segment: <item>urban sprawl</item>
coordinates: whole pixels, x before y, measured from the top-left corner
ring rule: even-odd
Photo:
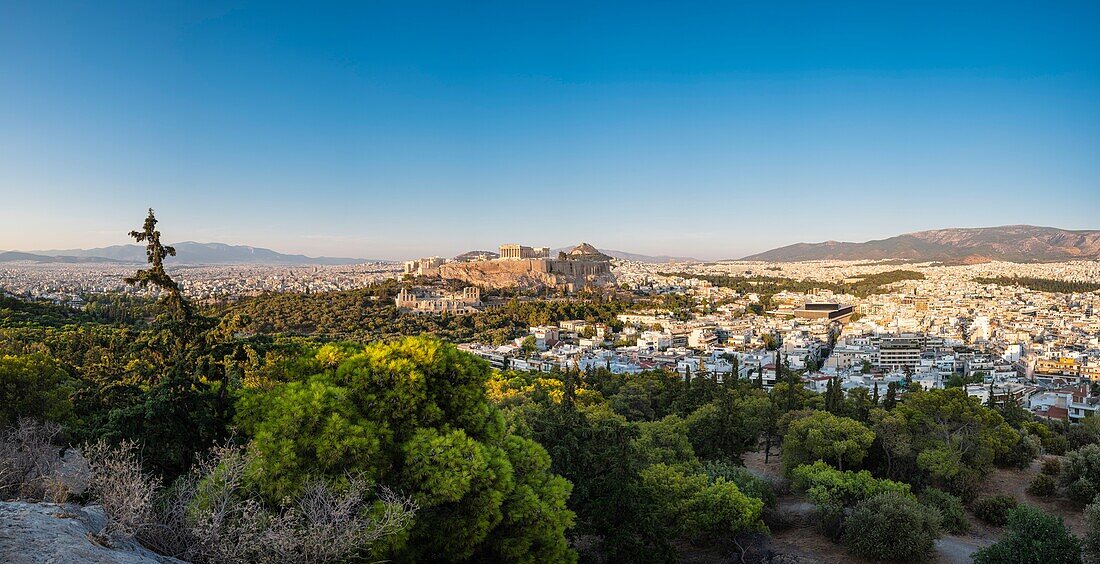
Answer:
[[[198,299],[223,299],[269,292],[318,292],[353,289],[394,278],[406,281],[393,303],[407,315],[475,314],[483,308],[482,291],[506,287],[554,289],[564,295],[583,290],[603,289],[645,296],[679,295],[691,300],[687,315],[651,307],[619,314],[615,326],[572,319],[533,327],[507,344],[461,343],[459,348],[483,358],[499,369],[543,371],[604,368],[621,375],[662,368],[682,374],[751,380],[768,389],[775,383],[777,358],[801,373],[805,387],[822,393],[832,380],[845,390],[919,387],[930,390],[959,384],[984,403],[1015,403],[1042,417],[1077,421],[1100,409],[1100,323],[1100,292],[1048,292],[990,280],[1017,277],[1075,282],[1100,280],[1100,263],[1089,261],[1037,264],[993,262],[963,265],[877,261],[650,263],[612,259],[586,243],[553,256],[549,248],[509,244],[494,252],[473,253],[450,259],[431,257],[399,264],[375,263],[347,266],[184,266],[171,269],[188,295]],[[0,270],[0,286],[9,294],[81,307],[87,295],[131,291],[121,281],[130,264],[6,263]],[[838,288],[901,270],[911,274],[866,292],[845,293]],[[753,288],[772,279],[799,280],[799,291],[786,289],[766,295]],[[435,277],[466,286],[450,293],[422,281]]]

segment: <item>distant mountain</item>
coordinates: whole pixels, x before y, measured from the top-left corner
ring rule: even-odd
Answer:
[[[118,262],[113,260],[95,257],[55,256],[47,256],[38,254],[14,251],[0,252],[0,262],[18,262],[57,263],[79,263],[102,262]]]
[[[875,260],[886,259],[956,263],[972,263],[996,260],[1016,262],[1052,262],[1072,260],[1100,260],[1100,230],[1071,230],[1025,225],[1011,225],[985,228],[955,228],[916,232],[862,243],[829,241],[821,243],[799,243],[748,256],[740,260],[782,262],[791,262],[817,260]]]
[[[646,255],[606,249],[597,249],[601,253],[607,255],[613,258],[635,262],[654,263],[683,262],[699,262],[698,260],[690,257],[684,257],[660,255]],[[551,257],[556,257],[560,251],[568,253],[576,247],[564,247],[551,250]]]
[[[200,243],[187,241],[173,244],[177,252],[176,258],[170,260],[170,264],[254,264],[277,265],[334,265],[355,264],[380,261],[369,259],[318,257],[309,257],[304,255],[284,254],[265,248],[214,243]],[[60,259],[85,259],[81,262],[109,261],[114,262],[146,262],[145,246],[135,245],[116,245],[103,248],[35,251],[31,253],[18,253],[57,259],[52,261],[46,260],[37,262],[74,262]],[[37,260],[35,259],[10,259],[14,260]]]

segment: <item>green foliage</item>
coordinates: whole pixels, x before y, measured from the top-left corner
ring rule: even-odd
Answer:
[[[760,294],[765,303],[770,302],[770,297],[783,291],[803,293],[808,293],[816,289],[826,289],[838,293],[848,293],[862,297],[885,292],[885,285],[906,280],[921,280],[925,278],[920,272],[908,270],[895,270],[881,273],[860,276],[858,280],[849,284],[810,280],[797,280],[789,278],[762,276],[701,275],[681,272],[671,274],[682,277],[705,280],[716,286],[730,288],[742,294],[755,293]]]
[[[885,475],[915,483],[932,482],[966,499],[972,496],[983,474],[991,468],[995,460],[1009,458],[1009,453],[1020,447],[1022,435],[1008,425],[997,411],[981,405],[979,400],[967,396],[963,389],[929,390],[907,393],[906,400],[888,413],[876,410],[871,417],[876,435],[877,452],[883,453]],[[1025,453],[1018,458],[1029,458],[1031,450],[1020,449]]]
[[[965,534],[970,530],[971,526],[966,514],[962,500],[956,496],[935,488],[927,488],[919,495],[918,500],[923,504],[939,511],[941,516],[941,528],[952,534]]]
[[[24,356],[0,355],[0,429],[10,426],[20,417],[28,417],[36,419],[67,423],[72,418],[72,406],[70,397],[73,391],[74,382],[60,366],[57,361],[42,353],[37,353]]]
[[[760,390],[748,390],[744,391],[725,391],[715,400],[697,409],[688,416],[685,422],[688,436],[697,454],[704,459],[727,459],[738,460],[746,452],[755,450],[760,436],[775,417],[773,405],[767,396]]]
[[[658,421],[638,423],[639,435],[634,441],[634,446],[642,463],[647,465],[661,463],[674,466],[683,465],[691,466],[697,463],[692,445],[687,436],[684,420],[675,415],[670,415]]]
[[[583,319],[589,322],[621,326],[615,315],[625,311],[631,305],[630,301],[575,297],[568,300],[511,300],[502,305],[493,305],[478,313],[451,315],[414,315],[400,312],[393,301],[401,286],[398,281],[390,280],[360,289],[307,294],[293,293],[275,293],[242,299],[221,309],[221,315],[239,314],[251,320],[245,330],[265,334],[277,333],[366,342],[375,340],[429,334],[451,342],[477,341],[502,344],[527,333],[528,327],[572,319]]]
[[[863,460],[875,437],[874,432],[859,422],[845,417],[839,417],[826,412],[815,412],[807,417],[791,422],[783,441],[783,459],[785,467],[789,470],[797,466],[819,460],[835,463],[836,467],[842,470],[845,466],[857,468]]]
[[[1053,457],[1048,457],[1043,460],[1041,467],[1041,472],[1046,475],[1056,477],[1061,473],[1062,465],[1061,459]]]
[[[1067,453],[1063,460],[1058,483],[1065,488],[1067,497],[1081,504],[1090,503],[1100,492],[1100,444],[1091,444]]]
[[[990,524],[997,526],[1003,526],[1007,523],[1010,512],[1017,507],[1018,503],[1013,497],[1005,495],[996,495],[976,499],[972,505],[972,509],[975,515],[980,519]]]
[[[765,507],[774,507],[776,503],[776,493],[768,481],[753,474],[743,466],[738,466],[726,461],[708,461],[703,464],[702,470],[708,477],[712,483],[720,478],[728,482],[736,484],[741,491],[746,495],[763,501]]]
[[[892,492],[904,496],[912,497],[909,484],[874,478],[867,470],[856,472],[838,470],[823,462],[819,461],[812,464],[796,467],[791,472],[792,486],[797,490],[805,492],[812,502],[819,507],[851,507],[857,503],[882,493]]]
[[[1100,504],[1095,500],[1085,508],[1084,513],[1086,529],[1085,535],[1082,541],[1082,549],[1084,558],[1086,562],[1100,562]]]
[[[395,342],[370,345],[347,356],[348,351],[322,349],[315,358],[312,374],[304,374],[300,380],[245,394],[239,403],[238,424],[253,440],[258,453],[253,476],[271,501],[295,494],[313,477],[338,481],[349,473],[387,484],[411,496],[421,507],[400,558],[450,560],[482,555],[528,554],[541,560],[560,561],[574,558],[563,538],[574,517],[564,506],[570,492],[569,482],[551,473],[546,451],[534,442],[506,433],[501,413],[487,403],[485,386],[489,373],[486,363],[429,338],[410,338]]]
[[[726,535],[749,531],[766,530],[761,520],[763,501],[744,495],[736,484],[718,476],[712,482],[707,475],[686,473],[674,467],[663,464],[656,464],[647,467],[641,471],[641,492],[653,507],[654,511],[653,517],[674,528],[675,535],[684,536]]]
[[[911,497],[895,493],[882,493],[858,503],[845,523],[843,542],[850,551],[860,556],[876,560],[901,561],[914,561],[927,559],[931,555],[935,541],[940,535],[940,515],[936,510],[922,505]]]
[[[1027,489],[1028,493],[1037,496],[1047,497],[1055,494],[1057,490],[1057,482],[1052,476],[1045,474],[1039,474],[1032,480]]]
[[[1082,293],[1100,290],[1100,282],[1070,281],[1032,277],[1004,277],[986,277],[976,278],[975,282],[982,284],[992,284],[1004,286],[1019,286],[1037,291],[1055,293]]]
[[[638,428],[602,404],[574,409],[547,400],[515,407],[511,416],[515,425],[548,450],[552,462],[551,471],[564,477],[574,485],[569,507],[577,513],[577,534],[596,535],[598,552],[611,560],[628,561],[649,558],[672,559],[672,553],[663,524],[649,518],[651,510],[641,492],[640,469],[643,465],[635,441],[640,434]]]
[[[1082,542],[1067,530],[1062,518],[1049,515],[1038,508],[1027,505],[1022,505],[1011,510],[1008,515],[1005,534],[998,542],[975,553],[973,557],[975,564],[1081,564]]]

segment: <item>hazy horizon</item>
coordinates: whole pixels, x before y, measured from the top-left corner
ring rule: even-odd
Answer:
[[[724,4],[555,3],[546,5],[394,3],[301,9],[246,3],[220,8],[124,2],[107,6],[63,2],[4,6],[0,23],[0,249],[29,251],[128,244],[127,231],[139,227],[148,206],[156,209],[166,240],[239,244],[313,256],[397,259],[495,248],[504,242],[567,247],[581,241],[633,253],[714,259],[735,258],[799,242],[864,241],[928,229],[1026,224],[1089,230],[1100,208],[1100,64],[1099,5],[1088,3],[1054,5],[923,3],[918,5],[773,3],[749,8]]]

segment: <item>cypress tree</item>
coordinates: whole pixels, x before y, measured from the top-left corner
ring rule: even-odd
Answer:
[[[892,410],[897,405],[897,391],[898,387],[896,382],[889,382],[887,392],[883,403],[883,407],[888,410]]]

